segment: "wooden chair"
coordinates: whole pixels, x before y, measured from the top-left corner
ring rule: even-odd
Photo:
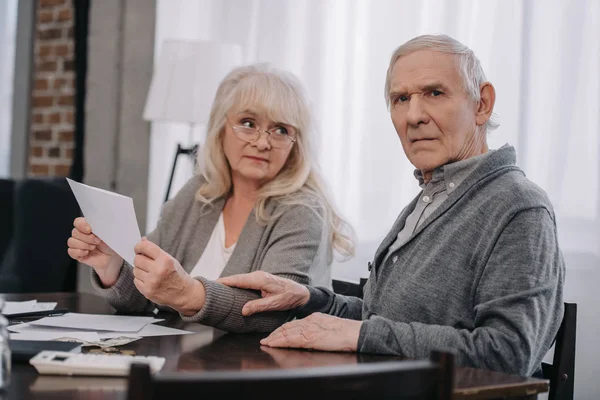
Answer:
[[[552,364],[543,363],[542,366],[544,378],[550,380],[549,400],[573,400],[574,394],[574,381],[576,340],[577,303],[564,303],[564,314],[562,322],[556,337],[554,355]]]
[[[214,398],[238,398],[264,400],[275,399],[345,398],[354,399],[380,398],[450,400],[452,396],[454,373],[454,355],[449,353],[432,352],[429,360],[392,361],[309,368],[236,371],[213,371],[194,374],[186,373],[160,373],[152,375],[147,364],[132,364],[128,385],[128,400],[143,400]]]

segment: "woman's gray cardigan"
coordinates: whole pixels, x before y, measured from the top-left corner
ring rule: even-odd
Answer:
[[[261,270],[305,284],[331,286],[331,268],[332,254],[327,227],[316,208],[302,205],[285,205],[271,200],[267,206],[268,215],[278,215],[264,226],[257,223],[253,210],[249,216],[231,256],[220,277]],[[201,177],[192,177],[175,197],[164,205],[158,227],[148,235],[148,239],[159,246],[177,260],[188,273],[194,268],[207,244],[224,206],[225,198],[219,198],[209,210],[201,208],[203,204],[195,199],[195,195],[203,181]],[[293,317],[292,312],[271,312],[245,317],[241,315],[241,309],[246,302],[261,297],[259,292],[232,288],[199,276],[195,278],[205,286],[206,296],[204,307],[196,314],[190,317],[181,316],[184,321],[195,322],[234,332],[269,332]],[[92,283],[97,292],[119,311],[132,312],[151,311],[158,306],[145,298],[134,285],[132,267],[124,262],[117,281],[112,287],[104,288],[96,273],[92,273]]]

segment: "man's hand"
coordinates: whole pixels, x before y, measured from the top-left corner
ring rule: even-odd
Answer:
[[[285,347],[311,349],[327,351],[342,351],[353,352],[357,351],[358,340],[362,321],[351,320],[336,317],[320,313],[315,313],[303,319],[295,320],[283,325],[274,331],[260,342],[263,345],[271,347]]]
[[[134,250],[136,254],[134,258],[134,283],[138,290],[148,299],[160,305],[168,306],[185,315],[192,315],[198,312],[203,307],[205,299],[205,292],[203,284],[192,278],[181,266],[179,262],[155,244],[144,239],[135,246]]]
[[[263,298],[247,302],[242,309],[242,315],[247,316],[260,312],[271,311],[281,311],[293,309],[303,306],[308,302],[310,295],[308,290],[305,286],[288,279],[278,277],[274,275],[261,271],[256,271],[251,273],[234,275],[228,277],[220,278],[216,281],[228,286],[246,289],[260,290]]]

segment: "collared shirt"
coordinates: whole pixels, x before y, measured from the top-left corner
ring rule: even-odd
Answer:
[[[432,172],[431,180],[427,183],[424,182],[424,178],[422,172],[416,168],[414,175],[423,191],[420,195],[420,198],[411,214],[407,218],[404,226],[397,236],[396,240],[389,248],[383,262],[386,263],[391,255],[403,245],[412,235],[416,229],[420,226],[477,167],[480,163],[488,157],[495,150],[491,150],[486,153],[460,161],[444,165],[437,168]],[[394,258],[391,263],[395,263]]]

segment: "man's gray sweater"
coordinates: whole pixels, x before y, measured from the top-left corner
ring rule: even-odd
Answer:
[[[455,349],[459,364],[528,376],[535,372],[552,343],[561,322],[563,311],[562,293],[565,271],[564,261],[558,245],[554,211],[545,192],[526,178],[524,173],[515,165],[516,157],[514,147],[506,146],[487,156],[477,167],[414,232],[401,247],[385,257],[420,197],[416,197],[402,212],[375,254],[369,279],[364,289],[364,300],[333,294],[329,289],[310,287],[310,301],[299,312],[322,312],[342,317],[363,320],[358,343],[359,352],[405,355],[412,358],[426,358],[433,349]]]

